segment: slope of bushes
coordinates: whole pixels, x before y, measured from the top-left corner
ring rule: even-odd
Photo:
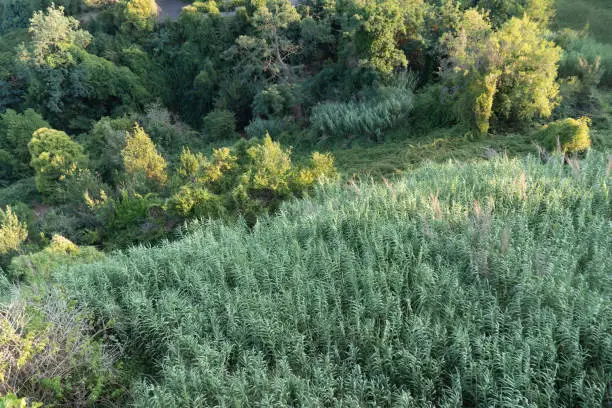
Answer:
[[[393,182],[323,186],[319,196],[284,205],[277,216],[264,216],[251,230],[243,223],[210,222],[192,226],[181,240],[154,248],[139,248],[111,256],[103,263],[73,267],[56,275],[70,296],[94,312],[98,320],[121,345],[123,357],[149,363],[132,387],[136,405],[150,407],[187,406],[383,406],[425,407],[488,406],[522,407],[553,406],[601,406],[612,359],[610,283],[612,237],[609,158],[592,151],[579,166],[566,166],[560,157],[550,161],[497,159],[479,164],[429,165]]]

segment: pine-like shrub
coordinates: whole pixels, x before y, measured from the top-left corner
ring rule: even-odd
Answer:
[[[108,257],[104,263],[76,266],[56,277],[77,303],[88,307],[101,323],[112,321],[115,325],[105,333],[116,337],[126,355],[149,364],[132,386],[135,407],[199,406],[378,406],[383,407],[534,406],[601,406],[609,379],[612,354],[610,281],[612,236],[609,168],[606,155],[590,151],[578,167],[565,166],[560,159],[542,164],[536,157],[522,161],[501,158],[476,164],[429,165],[389,183],[356,182],[323,186],[315,197],[283,205],[278,215],[262,217],[252,229],[242,222],[227,223],[214,221],[193,225],[184,239],[155,248],[137,248]]]
[[[537,140],[541,142],[546,149],[554,150],[560,147],[564,153],[573,153],[582,152],[590,148],[591,144],[591,140],[589,134],[590,119],[586,117],[582,117],[578,119],[568,118],[552,122],[546,125],[536,133]]]

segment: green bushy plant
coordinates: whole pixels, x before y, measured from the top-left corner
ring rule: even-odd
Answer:
[[[205,129],[210,140],[228,140],[236,137],[236,121],[235,116],[231,111],[224,109],[214,109],[205,116],[203,120]]]
[[[584,32],[579,32],[572,30],[564,30],[560,32],[555,40],[562,46],[564,50],[559,65],[559,76],[563,78],[574,76],[582,80],[586,78],[590,86],[599,86],[608,87],[612,86],[612,45],[598,42],[589,36]],[[596,77],[592,79],[588,78],[590,74],[586,68],[595,66],[597,64]]]
[[[65,133],[61,131],[45,128],[41,128],[34,132],[28,146],[31,156],[31,160],[30,164],[34,169],[36,173],[36,186],[39,192],[51,200],[58,200],[61,196],[61,190],[59,184],[78,169],[86,164],[87,160],[83,147],[74,141]]]
[[[547,149],[553,151],[560,147],[561,151],[565,153],[576,153],[583,152],[589,149],[591,145],[591,139],[589,133],[589,127],[591,123],[590,119],[586,117],[582,117],[578,119],[568,118],[552,122],[546,125],[536,133],[536,139]]]
[[[28,150],[28,145],[34,132],[41,128],[48,128],[49,124],[38,113],[31,109],[27,109],[22,114],[10,109],[0,115],[0,179],[11,181],[18,179],[25,178],[32,175],[32,170],[29,165],[30,161],[30,153]]]
[[[108,402],[113,399],[112,394],[120,388],[116,386],[113,366],[115,358],[112,352],[99,341],[93,338],[93,330],[85,312],[76,308],[63,294],[56,290],[51,290],[44,299],[15,299],[7,305],[1,305],[0,318],[0,396],[16,390],[19,394],[27,395],[29,401],[40,401],[47,406],[56,404],[78,406],[90,406],[103,401]],[[11,398],[10,395],[0,398],[0,405],[9,403],[14,407],[28,407],[24,399]],[[30,406],[43,406],[35,403]]]
[[[196,218],[205,218],[212,217],[217,218],[224,213],[224,205],[222,197],[210,192],[206,188],[186,185],[181,187],[179,191],[168,200],[167,207],[174,213],[182,217],[187,218],[195,217]]]
[[[244,129],[245,133],[248,138],[255,138],[259,137],[263,134],[267,133],[275,137],[277,137],[283,133],[288,126],[288,124],[282,119],[277,118],[269,119],[265,119],[258,117],[250,122]]]
[[[98,261],[104,259],[104,254],[93,247],[79,247],[68,239],[56,234],[53,236],[49,245],[41,251],[13,258],[7,270],[10,277],[14,280],[24,280],[31,283],[48,281],[52,271],[57,269],[61,266],[79,263],[89,263]]]
[[[151,140],[142,127],[136,125],[131,133],[128,133],[125,146],[121,153],[124,168],[127,174],[131,176],[135,179],[139,176],[144,176],[147,180],[151,181],[151,185],[162,186],[167,182],[168,178],[166,171],[167,163],[161,154],[157,151],[156,147]]]
[[[22,397],[20,398],[16,395],[12,393],[9,393],[5,395],[0,395],[0,408],[42,408],[43,404],[39,402],[30,402],[27,397]]]

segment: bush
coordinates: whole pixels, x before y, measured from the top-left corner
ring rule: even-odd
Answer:
[[[132,133],[128,134],[125,147],[122,151],[123,163],[126,173],[136,178],[140,175],[144,176],[148,180],[152,181],[155,186],[162,186],[167,182],[166,163],[165,159],[158,152],[155,146],[149,137],[139,125],[136,125]]]
[[[39,192],[48,198],[55,201],[59,200],[61,196],[61,190],[58,183],[64,180],[82,166],[86,163],[87,159],[82,146],[75,142],[64,132],[46,128],[42,128],[34,132],[28,146],[32,159],[30,164],[36,170],[36,186]]]
[[[18,251],[23,243],[27,239],[28,233],[26,224],[20,221],[17,216],[12,210],[10,206],[8,206],[5,211],[0,208],[0,255],[4,255],[10,252]]]
[[[76,308],[60,293],[53,291],[46,296],[44,302],[16,300],[0,310],[0,396],[15,389],[32,400],[54,405],[88,406],[104,400],[109,402],[115,376],[113,368],[114,357],[100,342],[93,339],[92,335],[93,331],[84,312]],[[23,400],[17,401],[12,397],[13,403],[23,404]],[[4,396],[4,403],[12,399]],[[18,407],[27,405],[12,405]]]
[[[29,165],[31,157],[28,148],[28,144],[32,138],[33,133],[40,128],[48,128],[49,124],[38,113],[31,109],[27,109],[21,115],[10,109],[0,115],[0,153],[4,152],[9,155],[3,160],[0,156],[0,179],[9,180],[14,180],[24,178],[32,175],[32,170]],[[8,165],[9,168],[3,171],[2,168]]]
[[[228,140],[236,137],[236,121],[235,116],[231,111],[223,109],[214,109],[205,116],[203,120],[205,129],[210,140]]]
[[[591,145],[591,140],[589,134],[590,119],[586,117],[582,117],[578,119],[568,118],[552,122],[546,125],[536,133],[536,139],[541,142],[543,146],[549,150],[555,150],[559,146],[564,153],[574,153],[583,152],[589,149]]]
[[[119,173],[123,171],[123,163],[121,152],[125,147],[126,143],[126,136],[134,127],[135,120],[128,116],[118,118],[102,117],[93,127],[86,139],[86,147],[91,159],[91,169],[97,171],[104,181],[113,183],[117,181]]]
[[[284,120],[276,118],[272,119],[264,119],[257,117],[250,122],[244,129],[245,133],[248,138],[258,138],[262,135],[269,134],[275,137],[279,136],[284,132],[287,127],[287,125]]]
[[[89,263],[98,261],[104,258],[104,254],[93,247],[80,247],[69,240],[57,234],[52,237],[50,245],[42,251],[26,255],[22,255],[13,259],[8,269],[9,276],[15,280],[24,280],[30,283],[48,281],[52,272],[61,266],[79,263]]]
[[[203,218],[213,217],[218,218],[224,211],[223,199],[220,197],[210,192],[206,188],[187,186],[183,186],[174,196],[169,199],[167,206],[173,213],[186,218],[190,217]]]
[[[587,81],[593,86],[597,86],[612,87],[612,45],[600,43],[583,33],[570,30],[564,30],[558,36],[556,40],[564,49],[559,65],[559,78],[565,78],[574,76],[584,81],[586,76]],[[591,74],[584,67],[593,67],[598,63],[597,77],[593,80],[587,77]]]
[[[39,195],[35,184],[35,180],[33,177],[20,180],[5,187],[0,189],[0,207],[2,207],[15,204],[19,202],[30,202]]]

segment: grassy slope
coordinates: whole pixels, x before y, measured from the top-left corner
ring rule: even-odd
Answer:
[[[601,406],[612,357],[610,282],[612,236],[609,158],[593,152],[576,170],[557,159],[545,166],[535,159],[524,161],[502,159],[466,165],[427,165],[392,183],[332,185],[317,198],[287,204],[279,216],[265,218],[251,231],[239,223],[212,222],[182,240],[153,249],[139,248],[109,257],[104,264],[78,266],[57,276],[70,295],[91,307],[102,321],[109,322],[128,356],[149,363],[151,377],[134,386],[135,406],[390,406],[409,407],[506,406]]]
[[[579,30],[584,28],[588,24],[591,35],[600,42],[605,43],[612,43],[612,1],[608,0],[557,0],[557,10],[556,23],[559,28],[570,28]]]

